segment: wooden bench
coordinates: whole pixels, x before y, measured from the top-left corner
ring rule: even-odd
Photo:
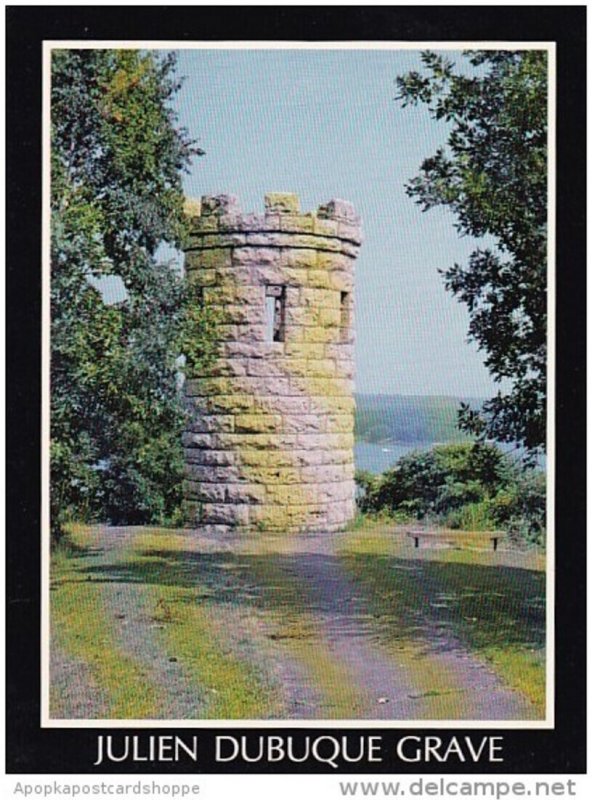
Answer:
[[[407,537],[414,539],[414,548],[419,548],[420,539],[426,539],[441,540],[447,535],[452,536],[467,532],[460,531],[442,530],[411,529],[406,532]],[[491,542],[494,553],[498,549],[498,545],[505,537],[505,533],[501,531],[479,531],[475,534],[484,538],[488,538]]]

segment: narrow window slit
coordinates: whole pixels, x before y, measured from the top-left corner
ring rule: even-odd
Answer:
[[[348,342],[350,338],[351,318],[351,292],[340,292],[340,336],[341,342]]]
[[[266,340],[270,342],[281,342],[285,341],[285,315],[286,295],[285,286],[271,285],[266,286]]]

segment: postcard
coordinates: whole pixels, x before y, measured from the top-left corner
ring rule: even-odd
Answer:
[[[9,525],[7,768],[12,773],[394,773],[567,773],[584,771],[583,584],[583,410],[569,383],[583,391],[576,327],[582,324],[583,267],[566,260],[571,247],[582,253],[581,218],[566,219],[569,201],[559,155],[577,126],[562,53],[572,46],[571,80],[582,66],[580,38],[551,32],[555,9],[543,10],[532,34],[498,8],[507,36],[452,36],[432,23],[420,39],[411,23],[384,39],[378,10],[343,9],[345,22],[375,25],[373,36],[218,37],[213,26],[193,35],[105,33],[105,25],[51,35],[39,8],[41,92],[38,233],[43,258],[36,274],[38,349],[23,361],[38,376],[40,427],[29,432],[41,455],[37,524],[25,534],[33,559]],[[37,566],[33,595],[18,588],[26,562]],[[12,55],[25,14],[12,8]],[[13,277],[8,296],[18,309],[24,303]],[[408,8],[411,22],[435,10]],[[397,11],[383,9],[396,30]],[[102,11],[112,23],[122,9]]]

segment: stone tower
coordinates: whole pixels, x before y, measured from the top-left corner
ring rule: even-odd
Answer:
[[[359,221],[350,203],[335,199],[311,213],[300,213],[297,195],[273,193],[265,196],[265,214],[242,214],[233,195],[207,196],[186,205],[191,218],[191,235],[185,258],[187,280],[197,286],[205,304],[221,309],[222,319],[216,330],[220,356],[207,374],[189,376],[184,388],[191,418],[184,436],[186,468],[185,497],[190,525],[251,530],[306,531],[333,531],[341,529],[354,515],[353,429],[354,425],[353,373],[353,312],[354,264],[361,241]]]

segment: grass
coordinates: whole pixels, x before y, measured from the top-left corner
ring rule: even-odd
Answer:
[[[146,584],[154,605],[163,622],[162,635],[167,652],[174,653],[195,685],[206,689],[208,696],[206,716],[212,719],[247,719],[278,715],[280,702],[277,691],[264,675],[233,651],[225,632],[232,610],[231,605],[219,610],[214,597],[208,594],[208,586],[200,581],[199,569],[192,570],[192,587],[187,586],[187,574],[177,556],[185,551],[188,537],[162,532],[157,534],[146,533],[136,538],[127,566],[139,573]]]
[[[244,719],[277,714],[278,693],[247,661],[233,652],[225,631],[232,609],[230,605],[220,613],[214,595],[208,600],[208,587],[200,579],[208,575],[194,560],[187,562],[183,548],[187,542],[186,537],[151,529],[134,539],[133,545],[118,556],[117,563],[97,564],[93,552],[93,530],[79,525],[52,555],[52,590],[51,602],[52,642],[88,669],[93,685],[89,690],[106,699],[105,717],[117,719],[167,718],[167,689],[154,681],[149,669],[125,652],[124,644],[116,634],[111,616],[104,605],[103,594],[108,583],[142,584],[142,606],[151,611],[163,649],[178,662],[195,686],[195,693],[204,697],[203,717],[215,719]],[[61,700],[53,691],[52,716],[60,715]],[[225,591],[220,580],[217,590]]]
[[[260,534],[239,539],[204,542],[188,533],[150,528],[136,529],[126,545],[105,552],[105,533],[99,541],[96,529],[78,525],[52,555],[51,641],[70,658],[83,665],[86,683],[78,691],[94,694],[102,716],[115,719],[168,718],[169,687],[162,686],[148,659],[142,660],[131,655],[105,598],[114,587],[128,587],[130,602],[141,604],[141,613],[153,621],[151,639],[157,652],[177,662],[185,679],[193,686],[199,718],[220,719],[285,718],[287,709],[274,659],[295,665],[316,699],[319,718],[353,718],[364,715],[364,688],[335,655],[325,635],[323,612],[305,581],[306,569],[295,538]],[[524,693],[543,716],[545,696],[545,585],[544,558],[539,551],[492,550],[481,536],[462,531],[447,531],[452,547],[415,549],[401,531],[393,533],[393,522],[358,520],[349,532],[339,536],[337,558],[353,580],[363,603],[360,613],[370,620],[369,636],[409,675],[425,719],[455,719],[464,693],[471,691],[451,669],[443,669],[436,650],[443,637],[458,640],[477,657],[488,662],[509,686]],[[64,716],[62,700],[52,686],[52,717]]]
[[[142,535],[136,542],[135,551],[143,551],[142,561],[135,563],[142,568],[143,579],[158,585],[158,594],[166,596],[166,582],[186,584],[190,573],[192,584],[201,583],[201,591],[217,610],[208,616],[210,628],[216,619],[224,619],[231,599],[238,604],[244,604],[252,615],[257,615],[276,654],[281,648],[281,656],[296,660],[308,685],[313,688],[328,718],[347,718],[364,705],[362,694],[345,667],[335,660],[322,637],[318,617],[313,611],[301,581],[294,575],[291,548],[291,539],[271,534],[261,534],[253,537],[245,537],[232,553],[226,551],[200,555],[198,560],[187,551],[187,537]],[[242,696],[239,711],[244,717],[248,708],[252,718],[272,717],[275,704],[275,718],[283,717],[278,701],[264,703],[265,693],[260,689],[251,697],[252,703]],[[222,688],[230,682],[236,694],[238,675],[229,675],[228,670],[216,665],[214,653],[205,665],[210,668],[206,679]],[[186,643],[180,623],[187,610],[172,598],[170,603],[177,625],[167,628],[168,635],[174,637],[173,645],[177,650]],[[155,558],[168,563],[168,571],[155,573],[146,561]],[[228,708],[230,718],[237,714],[237,708]],[[248,684],[252,689],[257,685],[251,676]],[[244,663],[239,674],[244,674]]]
[[[160,712],[158,687],[151,681],[146,669],[134,659],[126,654],[108,622],[108,616],[102,600],[102,587],[87,580],[81,569],[92,550],[92,534],[77,526],[71,533],[67,542],[53,553],[52,565],[51,620],[52,642],[70,656],[86,665],[95,690],[101,698],[105,718],[156,718]],[[51,697],[52,716],[60,717],[62,709],[61,699],[53,690]],[[144,688],[138,693],[138,685]]]
[[[375,608],[383,612],[382,639],[392,648],[404,648],[406,644],[421,639],[422,632],[434,627],[458,637],[476,655],[488,661],[507,685],[524,693],[542,715],[545,707],[545,587],[544,556],[534,548],[528,551],[499,550],[494,554],[479,537],[467,532],[450,531],[446,538],[454,542],[451,548],[422,548],[415,550],[402,531],[394,532],[392,524],[368,522],[365,527],[357,526],[342,539],[340,553],[343,563],[359,583]]]

